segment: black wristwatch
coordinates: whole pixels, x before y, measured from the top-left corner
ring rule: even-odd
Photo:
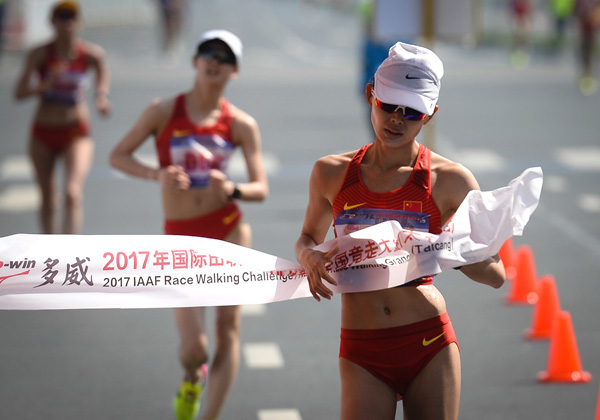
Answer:
[[[235,184],[233,193],[230,195],[229,199],[232,200],[236,200],[241,198],[241,192],[238,187],[237,184],[236,186]]]

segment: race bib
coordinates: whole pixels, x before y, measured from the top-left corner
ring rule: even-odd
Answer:
[[[229,160],[233,150],[233,145],[218,135],[188,135],[186,136],[172,138],[170,144],[171,161],[175,165],[181,166],[190,177],[192,188],[204,188],[208,186],[209,178],[209,173],[211,169],[216,169],[226,173]]]
[[[404,229],[427,232],[429,231],[429,215],[426,213],[389,209],[357,208],[355,209],[343,210],[339,212],[335,222],[335,232],[337,237],[341,237],[365,228],[387,221],[393,220],[398,221]]]
[[[85,92],[89,84],[89,78],[86,73],[76,70],[66,70],[58,68],[50,77],[54,77],[54,81],[51,87],[43,93],[44,100],[49,102],[73,105],[83,102],[85,99]]]

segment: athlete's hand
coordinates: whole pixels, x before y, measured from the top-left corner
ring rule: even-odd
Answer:
[[[171,165],[161,169],[159,173],[159,181],[162,187],[166,189],[184,190],[188,190],[190,187],[191,181],[188,174],[184,170],[181,166]]]
[[[334,248],[324,253],[310,248],[305,248],[301,253],[298,259],[301,266],[305,269],[311,293],[316,300],[320,301],[321,297],[330,300],[334,293],[324,284],[323,280],[333,285],[337,285],[337,283],[325,269],[326,264],[332,259],[337,252],[337,248]]]
[[[39,94],[43,94],[47,91],[54,88],[59,85],[62,76],[66,71],[66,64],[62,63],[57,63],[51,68],[47,77],[40,81],[37,90]]]
[[[110,103],[107,98],[106,95],[102,94],[96,97],[95,104],[96,108],[101,115],[103,116],[107,116],[111,113],[111,108]]]
[[[224,201],[228,201],[236,185],[231,181],[229,179],[226,174],[219,170],[215,169],[211,169],[209,173],[209,182],[208,187],[211,192],[216,195],[221,197]]]
[[[48,79],[40,81],[38,85],[34,88],[32,93],[39,96],[43,96],[46,92],[53,88],[55,82],[52,78],[48,78]]]

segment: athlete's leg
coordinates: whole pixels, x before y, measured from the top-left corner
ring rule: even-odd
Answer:
[[[34,168],[37,183],[39,187],[41,195],[40,211],[39,216],[42,232],[47,234],[56,233],[54,215],[56,208],[56,198],[57,192],[54,171],[58,155],[38,140],[32,139],[29,145],[29,155]]]
[[[80,233],[83,222],[83,190],[84,184],[92,163],[94,149],[94,145],[90,137],[84,137],[76,140],[67,146],[64,152],[65,179],[65,207],[63,233]]]
[[[460,354],[456,343],[451,343],[439,352],[415,378],[408,385],[403,396],[404,420],[457,420],[458,416],[460,399],[461,379]]]
[[[216,339],[216,343],[215,354],[209,372],[209,381],[203,406],[204,412],[203,419],[210,420],[217,419],[236,376],[239,367],[240,347],[241,306],[222,306],[216,308],[216,325],[215,329]]]
[[[246,223],[240,222],[228,235],[225,239],[225,241],[246,247],[251,247],[251,230],[250,226]]]
[[[377,378],[360,366],[340,356],[339,361],[339,368],[341,384],[341,414],[340,419],[345,420],[361,420],[366,419],[389,420],[393,420],[395,417],[397,402],[396,392],[386,384]]]
[[[217,419],[236,376],[239,367],[240,349],[241,307],[237,306],[216,307],[216,325],[215,329],[216,339],[215,355],[209,371],[209,381],[203,406],[203,419],[210,420]],[[250,225],[240,222],[225,239],[225,241],[248,247],[251,245],[251,234]]]
[[[162,24],[163,47],[163,51],[168,52],[173,52],[173,50],[181,39],[181,34],[184,26],[185,8],[185,0],[164,0],[160,2],[160,9]]]
[[[208,359],[208,338],[204,326],[204,308],[175,308],[175,316],[180,338],[179,358],[185,373],[185,380],[195,383],[199,381],[200,377],[200,368]]]

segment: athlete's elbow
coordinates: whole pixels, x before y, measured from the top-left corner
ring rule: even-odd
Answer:
[[[20,90],[17,90],[13,92],[13,98],[15,101],[19,101],[23,100],[28,96]]]
[[[121,169],[123,168],[122,161],[122,154],[117,151],[118,150],[113,150],[109,156],[109,162],[110,166],[116,169]]]
[[[117,168],[117,157],[115,156],[115,152],[113,151],[109,156],[109,163],[111,167],[116,168]]]
[[[257,201],[261,202],[265,200],[268,197],[269,191],[268,185],[264,185],[263,188],[261,188],[258,195],[257,196]]]
[[[494,288],[496,289],[500,289],[504,284],[505,283],[505,279],[503,278],[496,278],[498,279],[494,279],[489,285]]]

